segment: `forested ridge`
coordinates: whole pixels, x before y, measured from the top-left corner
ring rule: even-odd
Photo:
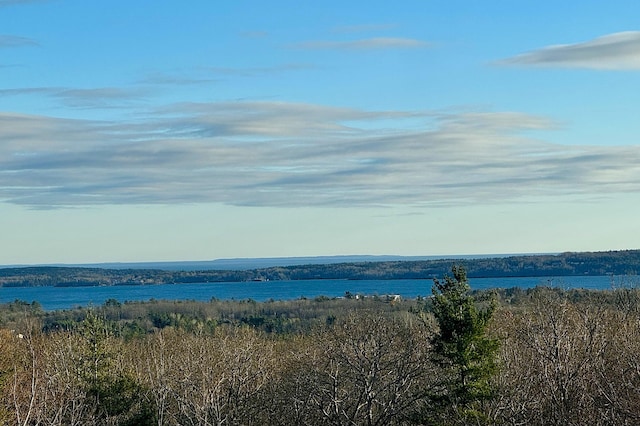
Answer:
[[[350,263],[298,265],[235,271],[219,270],[185,271],[172,271],[153,269],[114,269],[71,267],[25,267],[0,269],[0,286],[77,286],[220,282],[234,282],[260,280],[351,279],[427,279],[443,275],[454,265],[464,265],[470,278],[491,277],[527,277],[589,275],[636,275],[640,270],[640,250],[599,252],[570,252],[553,255],[525,255],[502,257],[467,259],[449,259],[410,261],[357,262]]]

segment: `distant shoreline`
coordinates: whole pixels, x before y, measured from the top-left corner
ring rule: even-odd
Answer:
[[[282,267],[308,265],[318,265],[342,263],[380,262],[399,261],[424,261],[449,259],[456,260],[499,258],[518,256],[555,255],[559,253],[513,253],[509,254],[488,254],[409,256],[393,255],[346,255],[324,256],[276,257],[246,258],[224,258],[212,260],[185,261],[133,262],[108,262],[69,264],[65,263],[0,265],[0,269],[38,267],[94,268],[107,269],[130,269],[180,271],[225,270],[247,270],[260,269],[278,266]]]
[[[88,286],[143,285],[177,283],[269,281],[324,279],[343,279],[356,280],[429,279],[446,275],[454,264],[464,265],[470,278],[483,278],[612,275],[637,275],[640,270],[640,250],[621,250],[623,251],[588,252],[535,255],[519,255],[500,257],[464,258],[444,258],[425,260],[384,260],[274,266],[251,269],[226,270],[222,269],[180,270],[147,269],[141,268],[127,269],[69,266],[31,266],[0,269],[0,287],[32,286]]]

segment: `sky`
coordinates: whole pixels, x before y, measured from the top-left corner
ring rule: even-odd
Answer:
[[[151,0],[95,2],[80,0],[0,0],[0,264],[27,264],[207,260],[221,258],[350,255],[406,255],[419,256],[598,251],[640,248],[640,163],[640,26],[640,1],[626,0],[568,2],[445,0],[299,2],[285,0],[189,1]]]

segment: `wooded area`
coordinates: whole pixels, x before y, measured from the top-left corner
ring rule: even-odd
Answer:
[[[0,286],[62,286],[137,285],[176,283],[227,282],[274,280],[337,279],[418,279],[440,277],[451,270],[453,265],[464,265],[470,278],[491,277],[530,277],[583,275],[636,275],[640,270],[640,250],[570,253],[554,255],[534,255],[468,259],[443,259],[437,260],[370,262],[288,266],[236,271],[220,270],[196,271],[175,271],[144,269],[115,269],[64,267],[38,267],[0,268]]]
[[[390,298],[324,298],[266,302],[242,301],[179,302],[161,301],[123,303],[111,300],[98,307],[44,313],[37,305],[18,301],[0,306],[0,417],[5,424],[34,425],[401,425],[628,425],[640,423],[640,340],[640,290],[626,287],[605,291],[563,290],[558,288],[508,289],[491,292],[469,292],[464,275],[455,270],[453,275],[435,283],[432,299],[402,300]]]

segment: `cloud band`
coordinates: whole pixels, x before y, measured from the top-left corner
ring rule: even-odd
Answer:
[[[521,131],[551,129],[554,125],[543,118],[514,113],[486,112],[450,114],[372,111],[278,102],[239,102],[227,103],[174,105],[154,112],[152,119],[123,123],[85,121],[0,113],[0,200],[40,208],[81,205],[214,202],[235,205],[278,206],[377,206],[394,205],[433,206],[517,200],[530,196],[588,195],[640,191],[640,152],[634,147],[568,147],[541,143],[521,136]],[[402,130],[401,121],[422,122],[416,130]]]

